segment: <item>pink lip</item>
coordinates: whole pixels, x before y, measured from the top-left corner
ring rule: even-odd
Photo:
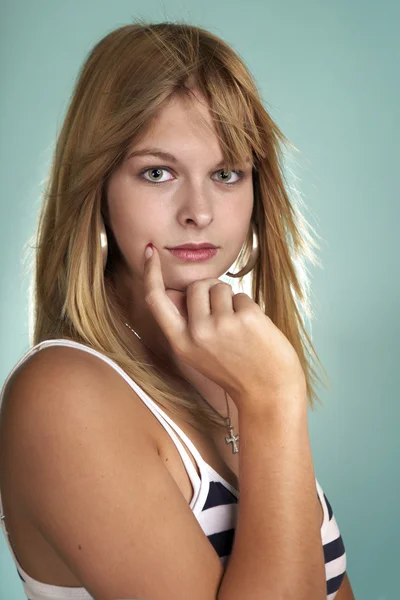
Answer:
[[[171,249],[187,249],[196,250],[208,248],[215,248],[217,247],[212,244],[208,243],[197,243],[199,244],[192,243],[189,243],[174,247]],[[170,249],[172,248],[167,248]]]
[[[184,248],[172,248],[168,249],[173,255],[180,259],[188,261],[200,261],[207,260],[215,256],[217,252],[218,248],[205,248],[196,250]]]

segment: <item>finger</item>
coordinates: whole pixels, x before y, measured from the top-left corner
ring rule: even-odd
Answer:
[[[234,292],[232,288],[228,283],[220,281],[218,285],[215,285],[210,288],[210,296],[211,314],[214,316],[219,316],[225,314],[233,314],[234,312],[233,300]]]
[[[233,295],[232,300],[233,308],[235,312],[239,312],[251,309],[256,310],[261,310],[259,306],[248,294],[241,292]]]
[[[210,297],[209,291],[211,287],[219,283],[221,281],[216,278],[210,278],[208,279],[198,280],[192,283],[187,287],[186,294],[186,300],[188,313],[189,325],[190,325],[196,320],[201,319],[205,319],[210,316],[211,312]]]
[[[145,261],[144,268],[144,290],[146,303],[154,316],[157,322],[171,343],[179,341],[178,338],[184,334],[186,329],[186,322],[175,305],[166,293],[161,267],[160,257],[157,249],[153,246],[153,255]]]

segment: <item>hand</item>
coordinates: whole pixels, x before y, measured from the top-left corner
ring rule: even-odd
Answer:
[[[145,301],[170,344],[177,357],[215,382],[228,392],[239,409],[251,408],[245,403],[257,401],[257,406],[250,407],[258,411],[289,393],[305,392],[306,385],[304,372],[296,352],[286,337],[262,311],[258,305],[245,293],[234,294],[230,285],[215,278],[197,280],[187,287],[186,293],[165,288],[158,251],[153,245],[153,255],[145,261],[144,272]]]

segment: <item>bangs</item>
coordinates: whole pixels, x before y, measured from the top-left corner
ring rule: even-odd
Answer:
[[[261,137],[254,116],[251,103],[235,81],[229,75],[224,77],[220,70],[209,64],[207,71],[200,71],[190,78],[190,85],[180,86],[176,93],[190,101],[199,102],[192,92],[196,88],[207,101],[215,134],[218,138],[227,169],[231,170],[240,165],[252,164],[255,168],[259,158],[266,154],[262,151]],[[210,125],[199,111],[199,117],[206,127],[210,127]]]
[[[93,112],[100,112],[96,122],[104,125],[95,128],[92,137],[100,139],[97,145],[100,149],[106,146],[112,150],[119,144],[120,148],[119,156],[109,168],[111,170],[120,162],[132,143],[136,143],[147,131],[156,115],[171,98],[177,95],[194,104],[207,102],[209,116],[208,124],[199,110],[199,117],[217,136],[226,168],[232,170],[240,165],[252,164],[256,170],[273,149],[274,126],[263,107],[256,85],[242,60],[226,42],[207,31],[194,27],[176,24],[156,24],[132,29],[132,35],[120,51],[118,62],[112,61],[112,71],[107,77],[107,87],[113,91],[103,95],[93,94]],[[94,144],[90,143],[89,153],[92,157]],[[113,46],[108,52],[113,56]],[[94,65],[97,73],[101,70]]]
[[[265,139],[266,125],[258,91],[246,67],[238,55],[221,39],[208,32],[189,26],[174,25],[166,28],[162,25],[152,27],[150,36],[154,51],[152,58],[157,57],[159,68],[166,73],[166,80],[162,86],[165,91],[170,86],[168,98],[177,94],[189,100],[200,101],[192,92],[198,90],[207,103],[214,128],[214,132],[218,137],[224,159],[229,169],[238,164],[255,163],[266,156]]]

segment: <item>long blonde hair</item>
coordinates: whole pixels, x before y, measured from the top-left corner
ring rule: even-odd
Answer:
[[[313,248],[318,247],[310,232],[311,228],[294,201],[290,200],[284,170],[284,146],[292,146],[265,110],[252,77],[241,59],[228,44],[210,32],[184,23],[157,23],[136,22],[111,31],[93,47],[82,67],[58,139],[38,221],[33,302],[34,308],[33,345],[47,339],[68,338],[89,345],[114,360],[159,404],[176,414],[187,408],[189,423],[204,431],[224,424],[203,402],[194,402],[194,389],[178,394],[164,376],[141,359],[132,348],[132,335],[124,325],[124,312],[113,284],[113,265],[118,258],[118,250],[107,220],[105,189],[108,178],[121,163],[130,147],[146,130],[156,113],[173,94],[187,98],[193,85],[200,90],[209,103],[214,125],[228,168],[232,168],[245,157],[253,156],[254,208],[252,216],[257,228],[260,256],[252,273],[252,298],[290,341],[297,353],[306,376],[308,404],[314,409],[316,398],[315,381],[321,381],[313,365],[316,360],[325,373],[305,327],[304,316],[311,318],[305,260],[318,264]],[[109,253],[105,271],[103,270],[99,228],[104,220],[109,242]],[[237,261],[246,261],[251,248],[252,237],[250,232]]]

